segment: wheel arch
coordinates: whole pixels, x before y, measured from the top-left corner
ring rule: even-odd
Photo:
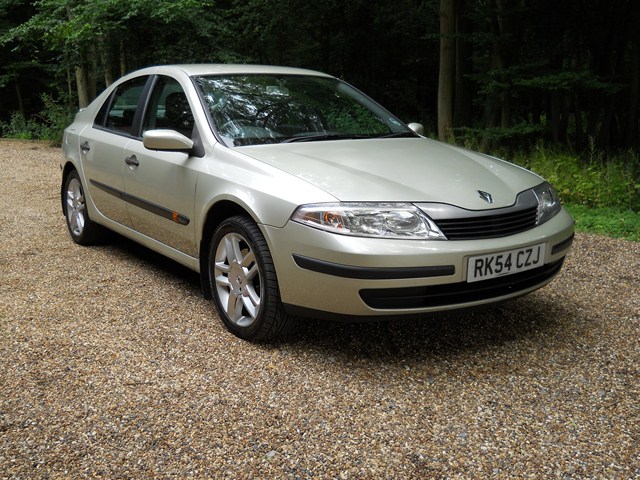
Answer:
[[[221,200],[211,206],[207,212],[203,224],[199,248],[199,264],[201,287],[205,298],[210,299],[214,297],[210,287],[208,262],[209,260],[209,242],[214,232],[223,221],[233,216],[240,215],[247,216],[255,221],[255,217],[245,208],[239,204],[231,200]]]
[[[60,199],[63,216],[65,212],[65,195],[66,197],[65,190],[65,186],[66,180],[69,174],[73,171],[77,171],[76,166],[71,161],[67,161],[64,165],[61,165],[62,173],[62,179],[60,187]]]

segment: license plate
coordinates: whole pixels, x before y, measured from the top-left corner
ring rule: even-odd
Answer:
[[[532,246],[490,254],[469,257],[467,272],[467,282],[474,282],[502,276],[514,274],[539,267],[544,264],[545,250],[545,243]]]

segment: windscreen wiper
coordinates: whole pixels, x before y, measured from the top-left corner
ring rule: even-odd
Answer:
[[[416,135],[413,131],[404,131],[400,132],[394,132],[387,134],[381,135],[374,138],[412,138],[417,137],[417,133]]]
[[[332,133],[318,133],[320,134],[297,135],[280,142],[283,143],[306,142],[311,141],[346,140],[344,139],[357,139],[376,138],[369,135],[354,134]]]
[[[382,135],[368,134],[370,135],[362,134],[338,133],[321,133],[299,134],[282,141],[281,143],[292,143],[297,142],[320,141],[353,139],[364,139],[387,138],[413,138],[417,136],[413,131],[403,131],[401,132],[394,132]]]

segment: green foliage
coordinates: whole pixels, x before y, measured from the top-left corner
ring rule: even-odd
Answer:
[[[527,153],[520,153],[515,156],[514,163],[524,166],[541,175],[553,185],[565,202],[595,208],[614,208],[640,211],[640,158],[636,152],[630,151],[608,158],[601,152],[597,151],[593,142],[590,142],[591,147],[585,159],[558,149],[550,149],[539,143],[533,150]]]
[[[570,204],[565,204],[567,208],[576,221],[576,231],[595,233],[635,241],[640,241],[640,212],[634,212],[626,209],[610,208],[591,208],[584,205]]]
[[[0,132],[4,138],[25,139],[32,139],[37,138],[37,134],[39,127],[35,120],[28,120],[19,112],[13,112],[9,121],[7,122],[0,122]]]
[[[509,127],[472,128],[466,127],[454,128],[455,143],[463,145],[467,148],[475,150],[482,150],[481,146],[483,142],[488,140],[492,145],[498,145],[502,148],[506,148],[511,145],[525,145],[528,143],[534,143],[534,139],[540,138],[543,128],[542,126],[525,122],[520,122]]]
[[[73,116],[64,105],[57,103],[49,96],[42,94],[42,101],[44,105],[44,109],[37,115],[31,118],[27,119],[19,112],[13,112],[9,122],[0,122],[0,132],[2,137],[20,139],[50,140],[55,143],[61,143],[64,128],[71,122]]]
[[[514,157],[514,162],[539,174],[549,181],[558,191],[565,205],[576,221],[576,231],[589,232],[640,242],[640,159],[637,153],[632,151],[622,153],[608,158],[595,147],[595,142],[589,140],[590,147],[584,159],[559,149],[551,149],[539,143],[530,152],[521,152]]]
[[[61,143],[64,129],[70,124],[73,119],[74,114],[63,104],[55,102],[51,96],[42,94],[42,99],[44,108],[38,117],[40,127],[38,139],[49,140],[57,143]]]
[[[77,91],[83,105],[121,74],[144,66],[168,63],[224,62],[292,65],[325,71],[351,82],[406,121],[419,121],[429,129],[437,130],[440,1],[436,0],[403,0],[371,2],[366,0],[310,2],[301,0],[0,0],[0,116],[7,121],[10,110],[20,110],[29,118],[40,108],[39,95],[44,91],[56,97]],[[483,148],[506,146],[515,150],[528,147],[540,138],[584,151],[589,135],[597,139],[601,148],[640,148],[638,130],[637,59],[640,41],[631,26],[640,23],[640,9],[637,1],[592,0],[585,9],[580,2],[468,0],[456,3],[456,82],[452,86],[455,132],[459,141],[479,143]],[[35,78],[40,85],[32,87]]]
[[[604,82],[588,71],[577,71],[563,70],[561,71],[553,71],[547,74],[542,75],[524,76],[515,80],[514,85],[521,87],[525,87],[547,91],[571,91],[575,90],[599,92],[602,93],[616,93],[621,90],[621,86],[617,84]]]

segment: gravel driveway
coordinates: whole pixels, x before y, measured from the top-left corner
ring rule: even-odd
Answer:
[[[552,284],[527,297],[487,311],[414,321],[354,325],[304,321],[289,340],[273,345],[253,345],[237,339],[223,329],[212,304],[201,297],[197,275],[118,237],[92,249],[75,246],[69,237],[59,205],[60,151],[40,143],[0,141],[0,478],[430,478],[640,478],[640,244],[579,234],[562,274]]]

